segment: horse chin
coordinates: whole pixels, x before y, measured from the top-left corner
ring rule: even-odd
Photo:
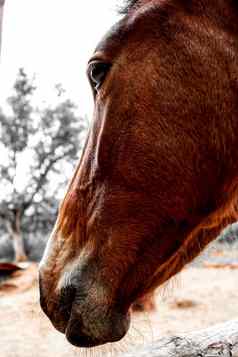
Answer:
[[[70,318],[68,322],[67,326],[65,330],[65,335],[68,341],[73,345],[77,347],[85,348],[89,348],[98,346],[119,341],[125,336],[128,331],[130,324],[130,315],[129,311],[126,315],[114,311],[108,312],[109,316],[104,317],[99,315],[89,320],[84,320],[83,318],[84,314],[77,312],[77,307],[73,306]]]

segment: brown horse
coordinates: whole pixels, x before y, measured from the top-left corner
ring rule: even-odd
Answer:
[[[88,347],[119,340],[126,334],[129,326],[130,307],[180,270],[187,263],[197,256],[208,243],[213,240],[224,226],[236,218],[236,200],[238,185],[238,6],[237,0],[139,0],[129,3],[121,21],[114,26],[101,41],[88,65],[88,75],[92,87],[95,103],[93,123],[80,162],[60,209],[59,216],[40,267],[41,293],[42,307],[56,328],[65,334],[73,345]]]

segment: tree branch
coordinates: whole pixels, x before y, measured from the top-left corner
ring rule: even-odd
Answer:
[[[43,185],[44,181],[48,174],[51,169],[56,163],[69,155],[70,151],[66,151],[68,152],[64,152],[63,154],[56,157],[50,160],[44,171],[42,173],[37,181],[38,181],[36,187],[31,196],[29,200],[26,201],[23,205],[23,211],[26,211],[31,205],[33,201],[35,196],[39,191]]]

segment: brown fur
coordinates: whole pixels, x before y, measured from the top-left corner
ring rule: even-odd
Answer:
[[[120,306],[121,313],[125,315],[133,302],[149,293],[179,271],[213,240],[224,226],[237,219],[238,157],[238,7],[235,1],[229,0],[157,0],[151,1],[138,1],[136,6],[106,35],[95,51],[94,58],[110,62],[112,66],[101,88],[95,98],[95,109],[93,122],[81,160],[61,207],[55,231],[49,244],[51,250],[42,266],[41,272],[45,295],[51,296],[45,285],[57,282],[66,263],[77,258],[83,250],[88,252],[84,272],[80,273],[75,289],[80,290],[81,283],[93,280],[92,286],[99,284],[106,287],[108,311],[114,311],[116,306]],[[55,311],[58,300],[57,294],[51,293],[56,302],[51,309]],[[83,305],[86,322],[88,304]],[[85,301],[90,298],[90,288],[86,294]],[[50,314],[45,302],[45,311]]]

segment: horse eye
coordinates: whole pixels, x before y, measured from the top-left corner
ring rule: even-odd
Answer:
[[[109,70],[111,65],[108,63],[103,62],[99,61],[94,61],[90,63],[88,69],[88,74],[92,84],[95,90],[98,91],[98,90],[102,84],[105,79],[107,74]]]

